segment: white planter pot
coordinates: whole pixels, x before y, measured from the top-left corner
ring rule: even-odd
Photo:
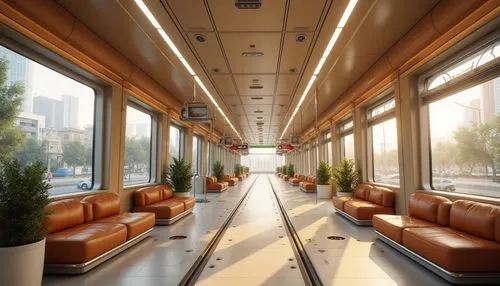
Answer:
[[[343,197],[350,196],[353,194],[350,192],[336,192],[336,197]]]
[[[191,192],[174,192],[174,197],[189,197],[191,196]]]
[[[316,190],[318,199],[331,199],[332,197],[332,185],[317,185],[317,189]]]
[[[13,247],[0,247],[0,285],[19,286],[41,286],[42,280],[44,263],[45,245],[46,239],[41,240],[41,241],[26,245]]]

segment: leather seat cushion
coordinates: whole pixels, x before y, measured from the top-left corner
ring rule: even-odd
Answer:
[[[402,233],[405,228],[426,227],[433,227],[438,225],[432,223],[424,220],[409,216],[391,215],[376,214],[378,215],[373,215],[372,219],[373,227],[378,231],[396,242],[400,244],[402,243]]]
[[[140,207],[135,207],[133,212],[151,212],[156,215],[156,219],[169,219],[181,213],[185,210],[183,202],[177,201],[171,199],[169,200],[161,201],[157,203],[151,205]]]
[[[308,190],[312,190],[312,191],[316,190],[316,184],[312,183],[305,183],[303,186],[303,187],[306,191]]]
[[[231,179],[225,179],[225,182],[227,182],[229,186],[234,186],[235,185],[235,181],[234,181]]]
[[[338,209],[344,211],[344,205],[347,201],[354,200],[358,200],[354,198],[349,196],[339,197],[334,197],[336,196],[332,197],[332,201],[334,206]]]
[[[102,223],[90,223],[76,226],[59,232],[48,234],[46,237],[45,263],[50,264],[77,264],[87,262],[100,255],[118,246],[126,241],[127,237],[127,230],[124,224]]]
[[[184,204],[184,209],[186,210],[194,208],[196,201],[194,197],[174,197],[173,200],[181,202]]]
[[[125,225],[127,229],[127,241],[141,234],[150,229],[154,226],[155,222],[155,214],[147,212],[137,212],[135,213],[124,213],[117,215],[109,217],[96,221],[100,223],[119,223]]]
[[[225,188],[225,185],[220,183],[214,183],[210,184],[207,184],[207,190],[217,190],[219,191]]]
[[[380,205],[375,204],[371,202],[359,200],[351,200],[344,203],[344,211],[355,218],[359,220],[371,220],[374,214],[394,214],[394,209],[389,207],[385,207]]]
[[[454,272],[500,272],[500,263],[498,263],[500,255],[500,244],[489,240],[484,239],[446,227],[432,227],[430,228],[408,228],[403,231],[402,241],[404,246],[449,271]]]

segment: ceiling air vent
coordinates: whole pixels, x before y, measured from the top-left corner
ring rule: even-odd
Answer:
[[[261,97],[251,97],[252,100],[262,100],[265,98]]]
[[[254,110],[254,113],[259,113],[259,114],[264,112],[261,110]]]
[[[262,5],[261,0],[235,0],[235,6],[239,9],[259,9],[261,6]]]
[[[252,85],[248,87],[251,89],[263,89],[263,86],[261,85]]]
[[[242,52],[242,56],[247,57],[260,57],[264,55],[264,53],[263,52],[251,51],[249,52]]]

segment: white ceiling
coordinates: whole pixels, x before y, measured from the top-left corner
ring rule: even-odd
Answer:
[[[262,8],[254,10],[241,10],[236,8],[233,0],[143,0],[172,39],[183,55],[219,102],[232,122],[250,144],[275,144],[288,120],[287,115],[293,110],[323,51],[348,1],[344,0],[262,0]],[[327,108],[386,51],[400,39],[412,26],[436,4],[439,0],[360,0],[327,61],[318,79],[318,109],[320,113]],[[90,0],[86,1],[56,0],[65,8],[118,51],[128,58],[183,102],[191,100],[193,92],[193,83],[190,76],[143,15],[133,0]],[[297,133],[313,122],[315,115],[313,96],[309,95],[288,133]],[[246,52],[259,52],[262,56],[242,56]],[[217,126],[229,133],[229,127],[221,128],[223,124],[219,117]],[[261,132],[257,123],[264,124]],[[296,41],[299,35],[304,41]],[[201,35],[205,41],[198,41]]]

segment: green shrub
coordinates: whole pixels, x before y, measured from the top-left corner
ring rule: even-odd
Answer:
[[[326,162],[322,160],[321,160],[318,167],[316,174],[316,181],[318,185],[329,185],[331,180],[332,174],[332,169],[330,165]]]
[[[287,174],[289,177],[293,177],[295,175],[294,166],[293,164],[289,164],[287,168]]]
[[[360,171],[355,168],[353,160],[344,159],[333,169],[333,180],[335,184],[340,192],[353,192],[359,182],[361,178]]]
[[[178,159],[175,157],[173,157],[173,162],[169,165],[169,169],[167,173],[166,178],[167,183],[171,185],[175,192],[189,192],[192,186],[191,180],[193,176],[191,168],[191,164],[185,162],[184,159]]]
[[[238,163],[234,165],[234,172],[236,177],[240,176],[242,173],[242,169],[240,164]]]
[[[287,175],[288,174],[287,167],[288,169],[287,165],[283,165],[285,166],[282,166],[282,174]]]
[[[220,161],[216,161],[213,166],[212,169],[213,176],[214,176],[217,178],[218,182],[222,182],[224,178],[224,166]]]
[[[46,233],[46,229],[44,225],[44,220],[47,214],[45,208],[49,201],[49,196],[48,192],[50,185],[43,178],[46,171],[46,168],[42,162],[37,162],[22,168],[17,160],[7,160],[1,164],[0,169],[0,247],[8,247],[24,245],[36,242],[42,240]]]

